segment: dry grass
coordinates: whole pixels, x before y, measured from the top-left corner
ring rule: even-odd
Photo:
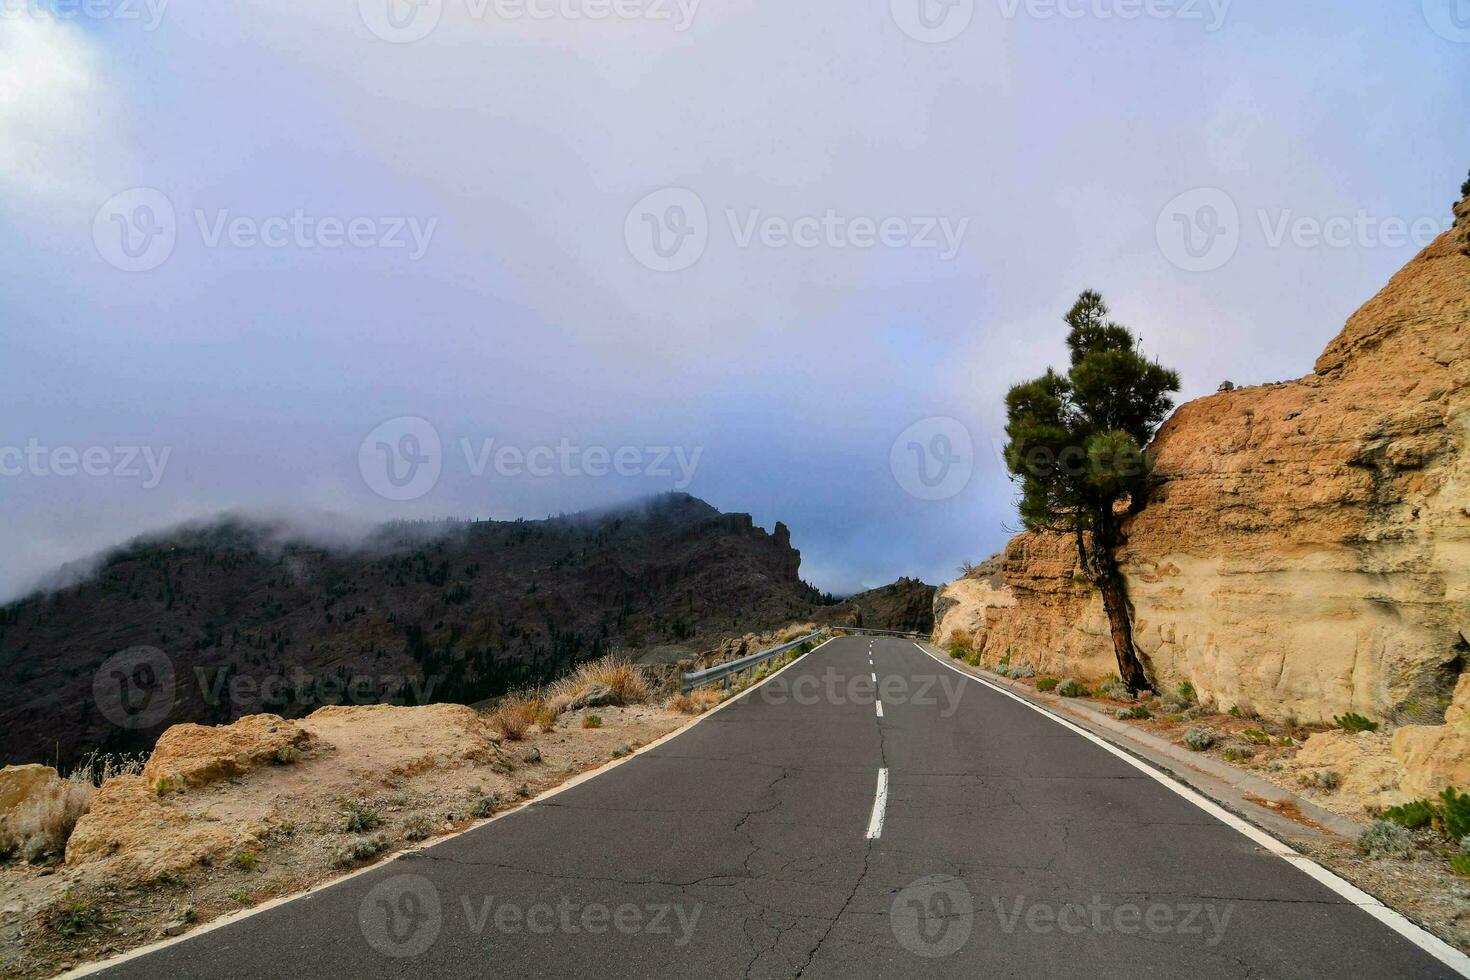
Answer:
[[[583,692],[594,685],[602,685],[614,690],[622,704],[642,703],[650,700],[654,689],[641,669],[626,658],[610,655],[582,665],[572,673],[556,681],[546,689],[545,700],[552,710],[559,714]]]
[[[724,693],[719,687],[703,687],[696,689],[687,695],[683,694],[677,695],[668,700],[667,707],[672,710],[691,715],[699,715],[722,702],[724,698]]]
[[[540,700],[523,694],[511,694],[502,700],[490,718],[491,725],[508,741],[519,741],[525,737],[532,725],[536,724],[546,706]]]
[[[535,721],[537,725],[543,733],[550,733],[555,731],[558,715],[549,705],[541,704],[537,711]]]
[[[35,862],[48,856],[59,857],[64,854],[66,844],[77,822],[89,809],[97,790],[91,779],[90,771],[79,770],[68,778],[47,786],[29,799],[0,825],[0,854],[16,853],[25,860]]]

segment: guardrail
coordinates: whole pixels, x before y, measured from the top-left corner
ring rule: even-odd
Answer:
[[[903,631],[871,629],[834,624],[828,628],[847,632],[899,636],[916,638],[921,635],[919,631]]]
[[[755,653],[696,672],[684,674],[682,679],[681,692],[686,694],[693,690],[706,684],[724,680],[742,671],[796,648],[825,634],[827,630],[819,630],[801,638],[773,648]]]

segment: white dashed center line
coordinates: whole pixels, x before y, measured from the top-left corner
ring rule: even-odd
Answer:
[[[866,835],[867,839],[872,840],[881,837],[884,822],[888,789],[888,770],[881,767],[878,771],[875,799],[871,816]]]

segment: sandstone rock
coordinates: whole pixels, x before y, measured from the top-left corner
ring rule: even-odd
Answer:
[[[1439,725],[1470,649],[1470,265],[1460,240],[1470,232],[1470,207],[1460,206],[1458,227],[1428,246],[1353,316],[1317,362],[1314,373],[1296,381],[1226,391],[1180,406],[1154,440],[1156,487],[1145,509],[1128,520],[1120,559],[1134,607],[1137,643],[1155,677],[1167,688],[1189,679],[1206,705],[1243,708],[1277,719],[1326,724],[1347,710],[1398,725]],[[1002,586],[986,592],[946,587],[946,596],[972,591],[974,602],[949,608],[936,633],[981,623],[987,661],[1006,654],[1036,662],[1048,671],[1097,677],[1116,670],[1105,619],[1095,589],[1076,579],[1074,545],[1066,538],[1024,533],[1005,549]],[[1449,733],[1405,735],[1402,751],[1422,773],[1425,753],[1461,752]],[[1436,762],[1436,780],[1461,773]]]
[[[315,736],[293,723],[270,713],[245,717],[230,725],[215,727],[191,724],[172,726],[161,736],[142,774],[151,786],[164,778],[176,786],[202,786],[219,779],[241,776],[255,768],[281,761],[289,750],[304,751],[312,745]]]
[[[60,777],[55,769],[37,764],[6,766],[0,770],[0,820],[20,809],[26,802],[60,782]]]
[[[1407,726],[1393,733],[1392,753],[1404,770],[1402,787],[1411,798],[1431,797],[1452,786],[1463,791],[1470,791],[1470,673],[1462,676],[1456,690],[1453,702],[1446,712],[1446,724],[1439,726]]]
[[[1403,768],[1391,752],[1391,736],[1372,732],[1353,733],[1331,731],[1311,735],[1293,760],[1292,768],[1308,771],[1334,771],[1342,778],[1338,794],[1355,799],[1364,807],[1390,806],[1403,802],[1410,797],[1400,788],[1404,775]]]
[[[66,847],[65,862],[71,866],[114,858],[119,881],[149,881],[169,872],[182,870],[202,860],[225,857],[243,848],[259,846],[258,838],[246,828],[233,823],[192,819],[156,793],[152,784],[146,776],[127,775],[108,779],[98,792],[88,813],[79,820]]]

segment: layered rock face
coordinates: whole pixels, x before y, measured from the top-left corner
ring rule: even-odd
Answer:
[[[1307,376],[1298,381],[1232,390],[1186,404],[1163,426],[1155,441],[1157,486],[1145,509],[1129,521],[1119,555],[1135,610],[1136,638],[1150,671],[1167,686],[1189,679],[1206,702],[1314,724],[1351,710],[1398,726],[1441,724],[1470,650],[1470,208],[1469,199],[1456,207],[1457,226],[1426,248],[1350,319]],[[1025,533],[1008,544],[998,584],[985,586],[973,576],[945,587],[939,600],[975,595],[946,609],[936,633],[969,628],[989,659],[1008,653],[1052,672],[1101,677],[1115,669],[1106,623],[1096,591],[1078,578],[1071,540]]]

